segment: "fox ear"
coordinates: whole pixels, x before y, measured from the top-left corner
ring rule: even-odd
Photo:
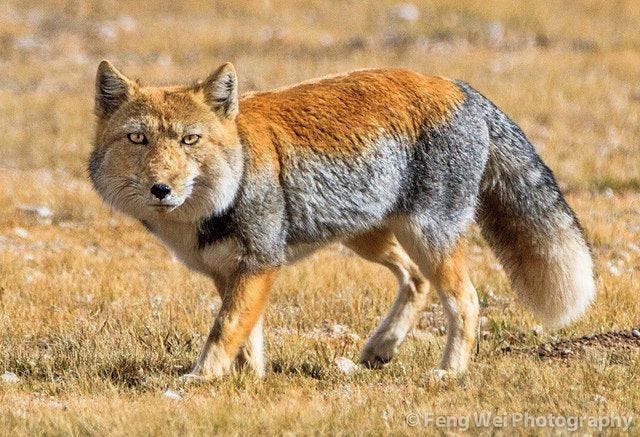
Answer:
[[[95,113],[100,117],[108,117],[133,93],[134,83],[127,78],[114,67],[109,61],[103,60],[98,67],[95,84]]]
[[[214,112],[223,117],[233,119],[238,114],[238,103],[237,80],[236,72],[234,66],[230,63],[226,63],[221,66],[204,81],[201,86],[204,93],[206,103],[211,107]]]

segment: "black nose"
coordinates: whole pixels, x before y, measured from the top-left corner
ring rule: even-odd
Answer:
[[[164,199],[166,196],[170,194],[171,190],[171,188],[165,184],[155,184],[150,188],[151,193],[155,196],[160,200]]]

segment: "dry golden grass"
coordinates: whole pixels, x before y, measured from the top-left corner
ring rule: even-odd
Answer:
[[[442,430],[432,425],[409,428],[405,418],[412,413],[453,414],[525,412],[535,415],[637,415],[640,410],[640,355],[637,349],[591,348],[580,359],[542,360],[534,354],[503,353],[504,346],[534,347],[541,342],[640,326],[640,4],[636,1],[521,2],[501,0],[484,2],[441,0],[415,4],[420,16],[414,21],[400,18],[396,1],[180,1],[176,2],[94,1],[10,1],[0,4],[0,300],[0,372],[15,372],[21,380],[16,384],[0,383],[0,434],[93,434],[330,433],[434,433]],[[235,62],[244,90],[273,87],[333,72],[372,66],[405,66],[418,71],[464,79],[483,92],[520,123],[558,177],[594,245],[599,295],[589,315],[557,334],[533,335],[534,320],[516,303],[503,273],[485,244],[472,230],[470,264],[488,322],[467,375],[450,381],[425,381],[424,374],[436,365],[445,337],[440,331],[441,309],[434,298],[424,318],[388,369],[342,375],[332,363],[339,355],[355,359],[364,340],[392,300],[395,284],[391,274],[335,246],[283,271],[274,288],[266,320],[269,375],[261,383],[244,374],[197,386],[182,387],[176,378],[193,363],[218,302],[211,282],[188,271],[138,225],[104,206],[91,190],[83,168],[91,146],[93,77],[98,61],[106,56],[127,73],[157,83],[190,80],[204,75],[226,59]],[[330,337],[322,324],[343,324],[353,336]],[[40,217],[27,206],[49,207],[52,217]],[[180,401],[161,396],[166,388],[183,393]]]

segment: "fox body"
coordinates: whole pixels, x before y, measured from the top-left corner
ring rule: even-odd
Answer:
[[[576,217],[563,198],[552,175],[518,127],[494,105],[465,83],[396,69],[364,70],[307,82],[278,90],[250,93],[238,98],[236,72],[226,63],[204,81],[177,87],[146,87],[125,77],[106,61],[100,63],[96,80],[96,139],[88,170],[97,192],[114,207],[140,220],[190,267],[212,278],[223,300],[221,308],[191,376],[216,377],[245,364],[264,375],[261,316],[274,275],[281,265],[298,259],[331,242],[341,241],[366,259],[389,267],[398,279],[398,294],[392,309],[367,342],[360,358],[364,366],[381,367],[392,358],[421,310],[431,283],[440,295],[448,321],[448,338],[440,367],[453,372],[465,371],[474,340],[479,308],[476,291],[470,281],[464,262],[464,232],[475,219],[504,266],[523,301],[540,319],[555,327],[568,323],[585,311],[595,294],[589,248]]]

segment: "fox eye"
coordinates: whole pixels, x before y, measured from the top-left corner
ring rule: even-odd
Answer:
[[[198,142],[200,138],[200,135],[194,134],[188,134],[190,135],[186,135],[182,138],[181,142],[186,145],[192,145]]]
[[[146,144],[147,140],[144,134],[140,133],[130,133],[129,135],[128,133],[128,138],[132,143],[137,144]]]

